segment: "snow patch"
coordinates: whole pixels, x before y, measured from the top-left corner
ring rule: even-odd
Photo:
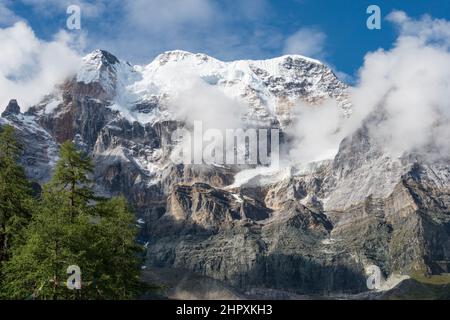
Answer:
[[[258,185],[265,185],[278,182],[290,176],[291,174],[291,168],[289,167],[280,169],[279,167],[256,167],[258,168],[244,170],[239,172],[235,176],[234,183],[226,188],[235,188],[240,187],[250,182],[253,178],[258,178]]]
[[[59,100],[53,100],[50,102],[45,106],[45,110],[44,112],[45,114],[49,114],[53,113],[56,109],[63,101],[58,99]]]

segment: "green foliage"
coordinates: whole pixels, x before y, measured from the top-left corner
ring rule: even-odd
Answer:
[[[86,238],[85,241],[91,244],[90,250],[87,254],[89,258],[88,260],[96,263],[89,269],[95,271],[86,278],[95,280],[95,284],[89,284],[88,289],[99,298],[112,298],[116,299],[133,298],[134,294],[143,290],[143,284],[139,282],[140,272],[140,267],[142,263],[143,248],[137,245],[135,241],[137,234],[137,229],[134,216],[129,209],[127,202],[124,197],[117,197],[109,200],[100,202],[96,207],[98,216],[94,217],[94,223],[89,223],[91,239]]]
[[[9,258],[11,248],[16,242],[20,241],[20,231],[26,224],[29,219],[31,209],[33,205],[32,192],[31,186],[26,178],[23,168],[17,164],[22,148],[18,142],[16,137],[14,127],[7,125],[2,128],[0,135],[0,265]]]
[[[129,299],[137,297],[145,287],[139,281],[142,249],[135,241],[137,230],[133,215],[124,198],[120,197],[107,200],[96,197],[92,189],[92,182],[89,178],[93,166],[90,160],[78,151],[72,143],[66,142],[61,146],[60,159],[57,164],[53,178],[45,187],[41,198],[33,213],[32,220],[24,233],[25,243],[14,248],[11,260],[6,263],[4,268],[5,278],[2,290],[5,297],[16,299]],[[66,271],[71,264],[81,267],[82,290],[69,290],[65,284],[69,276]]]
[[[411,277],[417,281],[421,283],[435,285],[450,285],[450,273],[445,273],[437,275],[427,275],[421,272],[416,271],[411,274]]]
[[[74,144],[70,142],[66,142],[61,145],[60,158],[56,166],[54,175],[52,180],[48,186],[47,194],[55,193],[60,194],[61,198],[64,202],[64,210],[68,210],[71,219],[89,209],[89,201],[97,200],[91,188],[93,182],[88,178],[88,174],[92,172],[93,166],[91,160],[81,153],[77,151]]]

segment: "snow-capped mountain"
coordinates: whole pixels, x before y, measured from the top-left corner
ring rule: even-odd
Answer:
[[[299,163],[280,169],[227,166],[175,165],[168,159],[176,143],[170,134],[186,124],[176,114],[177,108],[192,106],[183,100],[197,93],[197,89],[214,90],[244,109],[242,121],[264,127],[289,128],[299,103],[318,108],[327,98],[335,102],[341,116],[351,117],[352,107],[346,86],[321,62],[301,56],[291,55],[260,61],[247,60],[224,62],[205,55],[174,50],[161,54],[148,65],[134,66],[101,49],[84,57],[80,71],[26,113],[21,113],[16,101],[12,101],[0,120],[0,127],[8,123],[15,126],[26,147],[22,161],[30,177],[40,183],[47,181],[57,157],[58,144],[66,140],[73,140],[94,159],[96,190],[103,195],[124,194],[135,209],[142,229],[140,238],[147,243],[147,267],[181,268],[225,282],[240,291],[277,289],[300,293],[358,292],[367,290],[365,280],[367,267],[375,263],[386,276],[406,275],[415,270],[437,273],[450,271],[450,168],[448,160],[432,161],[419,152],[394,159],[385,154],[368,133],[371,114],[359,129],[342,140],[336,157],[315,163]],[[212,108],[219,102],[210,99]]]
[[[99,83],[104,92],[104,96],[114,101],[114,107],[125,115],[144,124],[154,119],[147,115],[143,116],[141,110],[132,109],[132,105],[158,102],[163,106],[168,99],[175,97],[181,90],[189,90],[190,81],[194,79],[203,81],[207,85],[217,87],[228,97],[244,103],[248,107],[247,118],[268,123],[277,122],[283,124],[290,119],[292,108],[301,101],[312,104],[317,104],[328,98],[335,99],[345,115],[351,113],[351,106],[346,93],[347,86],[338,80],[331,70],[319,61],[297,55],[291,55],[265,60],[247,60],[224,62],[203,54],[195,54],[184,51],[169,51],[158,56],[147,66],[132,66],[128,63],[119,60],[107,52],[97,50],[83,58],[82,66],[76,77],[77,82],[86,84]]]

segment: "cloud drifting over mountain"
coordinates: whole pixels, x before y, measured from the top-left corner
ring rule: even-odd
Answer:
[[[61,83],[69,76],[76,72],[80,60],[76,51],[70,47],[70,36],[63,31],[56,34],[53,40],[47,42],[37,38],[31,28],[23,22],[16,22],[12,27],[0,29],[0,43],[2,43],[2,49],[0,55],[0,111],[4,109],[11,98],[17,98],[23,109],[37,103],[47,94],[53,91],[54,86]]]
[[[147,63],[151,58],[164,51],[179,49],[196,52],[207,52],[212,55],[226,60],[238,56],[242,58],[255,58],[263,54],[266,49],[277,48],[284,40],[284,35],[279,31],[267,26],[263,26],[258,23],[262,18],[270,14],[270,6],[267,0],[226,1],[204,0],[136,0],[132,1],[112,0],[100,0],[96,1],[80,0],[20,0],[20,2],[28,6],[36,15],[48,17],[52,15],[65,18],[66,8],[70,5],[79,5],[81,9],[82,30],[77,32],[86,34],[87,46],[91,51],[99,47],[108,50],[125,59],[138,63]],[[237,32],[236,20],[246,24],[248,32]],[[8,0],[0,0],[1,4]]]
[[[319,108],[313,108],[301,104],[297,105],[295,115],[298,120],[289,131],[294,140],[287,158],[292,162],[308,162],[331,158],[337,152],[342,139],[353,132],[364,124],[368,126],[370,137],[392,157],[399,157],[405,153],[412,152],[419,149],[428,151],[428,157],[450,157],[450,21],[424,16],[419,19],[412,19],[401,11],[394,11],[386,18],[397,27],[399,34],[391,50],[380,49],[366,54],[364,65],[360,68],[357,83],[354,87],[350,88],[350,94],[353,106],[353,113],[350,118],[346,118],[339,112],[335,103],[328,101]]]
[[[399,31],[399,36],[393,48],[389,50],[379,50],[366,55],[364,65],[359,72],[359,81],[352,94],[355,110],[359,118],[376,109],[384,113],[383,119],[370,123],[370,131],[374,138],[394,156],[399,156],[403,153],[429,145],[433,143],[441,155],[448,156],[450,149],[449,145],[450,137],[450,51],[450,22],[425,16],[418,20],[414,20],[401,11],[394,11],[388,16],[388,20],[395,24]]]

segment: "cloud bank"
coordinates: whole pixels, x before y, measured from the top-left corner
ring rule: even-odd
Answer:
[[[63,31],[56,34],[52,41],[43,41],[37,38],[31,28],[25,22],[16,22],[12,27],[6,28],[0,28],[0,42],[2,46],[0,53],[0,111],[3,111],[10,99],[17,98],[23,110],[34,104],[38,103],[45,95],[53,91],[55,85],[62,83],[67,77],[75,72],[78,68],[80,60],[76,51],[71,48],[69,35]]]
[[[67,5],[79,5],[81,9],[81,18],[82,30],[73,32],[86,34],[86,45],[88,52],[101,47],[123,58],[140,64],[148,63],[150,59],[165,51],[179,49],[195,52],[207,52],[211,55],[224,60],[239,58],[254,58],[265,56],[270,52],[280,49],[285,37],[279,29],[259,22],[271,14],[271,6],[269,0],[247,0],[243,1],[225,0],[221,1],[211,0],[135,0],[131,1],[115,0],[16,0],[36,15],[43,16],[50,20],[56,17],[62,21],[61,27],[63,27]],[[11,0],[0,0],[5,8],[13,8]],[[244,23],[246,27],[245,33],[237,26]]]
[[[300,105],[296,106],[296,124],[287,132],[295,139],[286,157],[292,162],[307,162],[333,158],[343,138],[366,123],[372,140],[383,148],[385,153],[395,158],[416,151],[433,158],[449,158],[450,152],[450,22],[442,19],[437,19],[427,16],[417,19],[410,18],[403,11],[394,11],[386,18],[398,29],[398,37],[390,50],[381,49],[366,54],[364,64],[360,69],[356,85],[349,90],[353,106],[353,115],[349,118],[343,117],[335,103],[328,101],[319,107]]]
[[[450,22],[442,19],[434,19],[429,16],[425,16],[418,20],[408,17],[404,12],[394,11],[388,16],[388,20],[396,25],[399,31],[399,35],[392,49],[388,50],[379,50],[366,55],[364,64],[359,73],[359,81],[357,85],[352,91],[352,98],[359,118],[370,112],[384,112],[382,120],[369,124],[371,136],[393,156],[400,156],[404,153],[433,145],[437,147],[442,156],[448,156],[450,149],[450,51]]]
[[[333,158],[337,152],[341,141],[350,131],[350,120],[346,118],[334,100],[328,100],[316,108],[305,104],[297,104],[295,113],[294,114],[295,120],[293,125],[287,129],[287,133],[292,139],[286,156],[288,163],[306,163],[324,160]]]

